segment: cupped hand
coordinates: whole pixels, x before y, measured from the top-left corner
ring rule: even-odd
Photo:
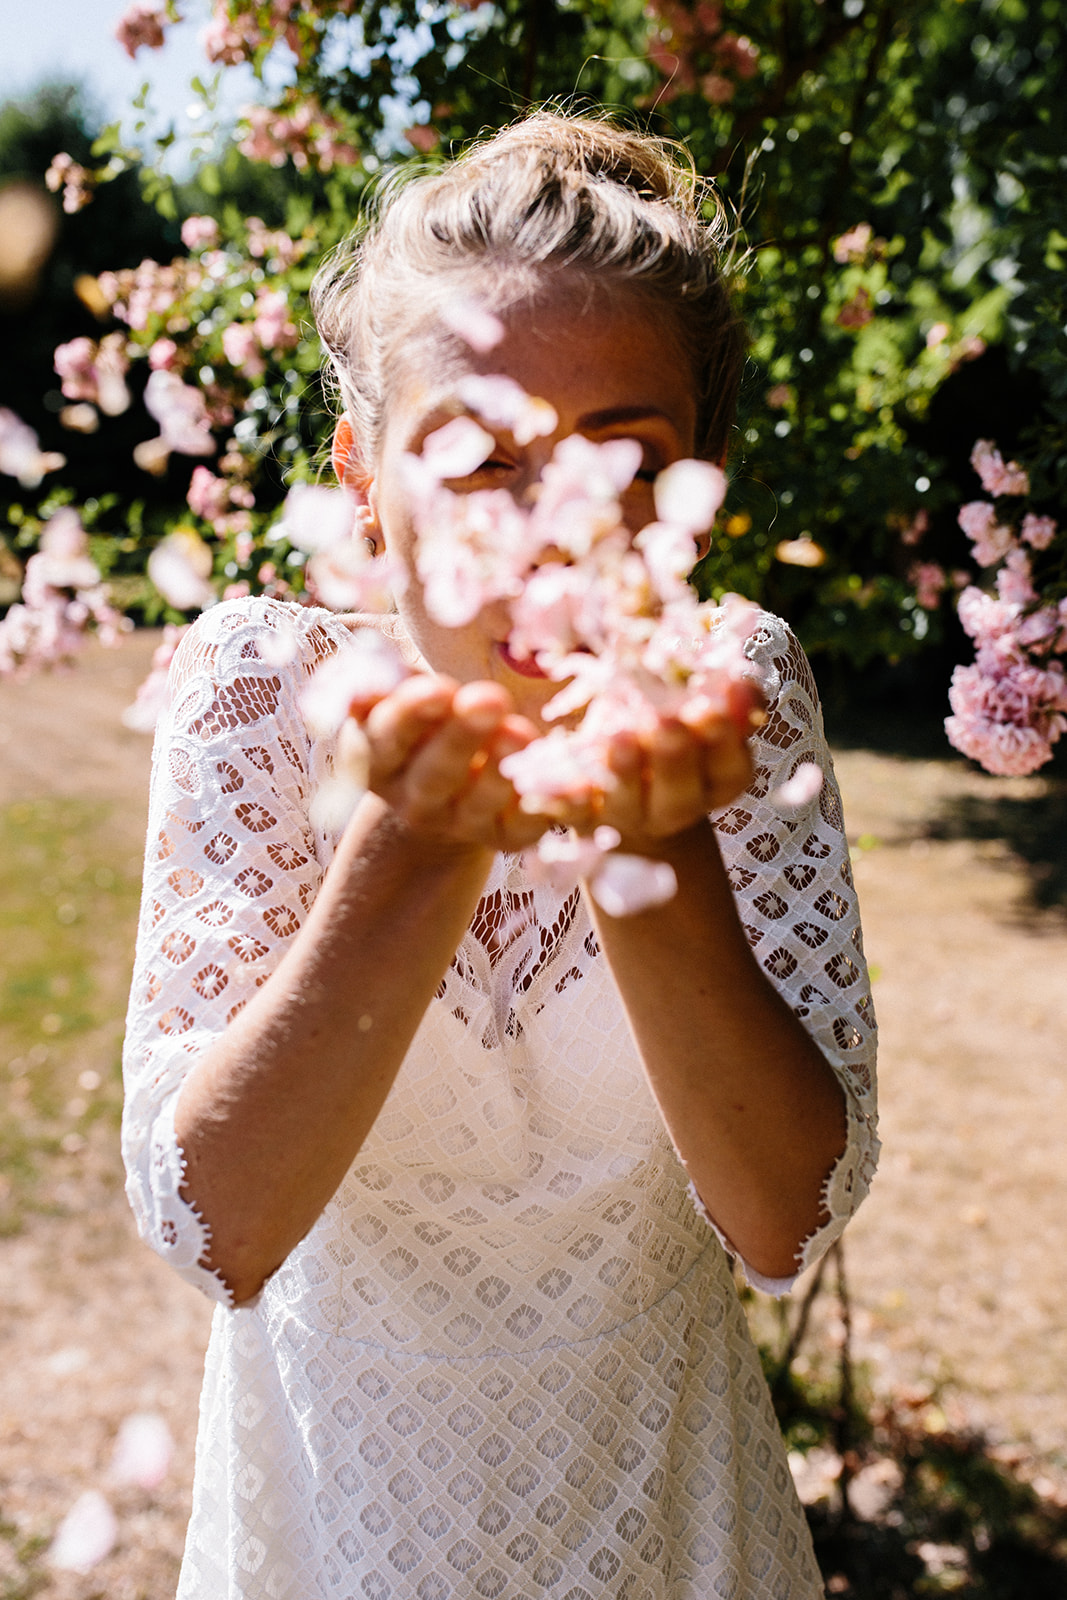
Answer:
[[[551,824],[551,818],[521,812],[514,786],[499,772],[499,763],[538,737],[536,725],[515,713],[511,696],[502,686],[485,680],[461,685],[444,675],[419,674],[411,677],[373,707],[362,721],[368,748],[368,788],[385,800],[413,831],[426,837],[513,851],[532,845]]]
[[[658,842],[680,833],[737,798],[752,783],[753,767],[748,739],[760,716],[749,687],[741,684],[726,702],[717,706],[695,705],[683,710],[677,717],[662,717],[650,732],[621,731],[611,736],[606,749],[606,761],[617,782],[591,805],[583,798],[561,819],[582,833],[599,824],[612,825],[622,836],[624,850],[654,854]]]

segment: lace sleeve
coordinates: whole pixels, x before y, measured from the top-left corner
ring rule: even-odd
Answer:
[[[877,1162],[875,1057],[876,1029],[839,794],[825,738],[815,682],[801,646],[780,619],[764,615],[747,647],[770,714],[754,743],[755,779],[750,791],[715,818],[722,852],[746,934],[762,967],[823,1052],[846,1092],[848,1145],[826,1179],[822,1198],[829,1219],[801,1246],[797,1275],[819,1258],[842,1231],[869,1188]],[[775,805],[774,795],[802,763],[811,761],[822,769],[825,781],[819,796],[799,812]],[[749,1282],[772,1294],[784,1294],[796,1279],[767,1279],[742,1261]]]
[[[338,644],[341,624],[324,614],[261,600],[220,605],[204,615],[184,638],[171,668],[169,708],[161,721],[154,752],[143,894],[124,1054],[125,1100],[122,1135],[128,1194],[141,1235],[190,1282],[226,1304],[230,1295],[219,1277],[201,1264],[210,1239],[207,1224],[180,1196],[184,1162],[174,1134],[174,1111],[184,1077],[201,1050],[226,1027],[277,964],[306,914],[321,879],[321,847],[307,821],[313,754],[296,699],[305,677]],[[269,663],[296,653],[284,667]]]

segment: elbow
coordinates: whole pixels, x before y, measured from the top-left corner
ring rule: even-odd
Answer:
[[[225,1290],[228,1305],[233,1309],[250,1308],[256,1304],[267,1281],[275,1268],[265,1270],[260,1262],[227,1255],[221,1260],[212,1252],[200,1263]]]

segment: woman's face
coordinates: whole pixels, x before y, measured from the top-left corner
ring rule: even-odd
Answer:
[[[508,430],[495,429],[478,419],[496,441],[484,464],[467,478],[448,482],[459,493],[504,488],[526,507],[534,500],[542,473],[558,442],[574,433],[599,443],[621,438],[636,440],[642,450],[641,467],[621,503],[626,523],[635,533],[655,518],[652,481],[671,462],[692,455],[697,407],[691,373],[670,328],[635,297],[614,293],[598,307],[592,297],[569,295],[516,308],[500,317],[506,331],[500,343],[485,355],[456,348],[455,338],[428,336],[407,349],[403,368],[393,375],[393,399],[387,410],[381,451],[368,493],[385,547],[404,561],[412,580],[397,605],[405,626],[430,668],[463,681],[490,679],[508,687],[520,712],[535,719],[560,685],[547,680],[532,661],[517,662],[509,655],[507,606],[489,604],[467,627],[445,628],[428,614],[414,569],[415,532],[402,457],[419,453],[428,435],[465,410],[457,399],[457,386],[467,374],[502,374],[514,380],[529,394],[549,402],[559,419],[556,431],[520,447]]]

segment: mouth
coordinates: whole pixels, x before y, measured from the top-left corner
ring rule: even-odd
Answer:
[[[506,641],[496,641],[495,648],[504,665],[513,673],[529,679],[546,680],[548,675],[540,666],[533,655],[521,658],[512,654]]]

